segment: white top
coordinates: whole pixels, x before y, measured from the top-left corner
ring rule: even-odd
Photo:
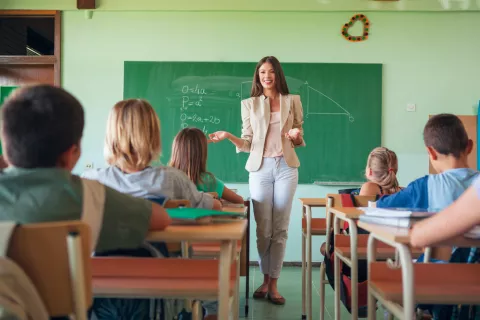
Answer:
[[[266,137],[263,157],[277,157],[283,155],[282,142],[280,123],[280,112],[271,112],[269,125]]]

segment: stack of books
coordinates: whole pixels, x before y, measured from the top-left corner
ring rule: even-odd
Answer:
[[[406,208],[372,208],[358,208],[366,213],[360,216],[359,220],[368,223],[404,228],[409,228],[413,226],[413,224],[423,219],[432,216],[437,212],[425,211],[424,209]]]

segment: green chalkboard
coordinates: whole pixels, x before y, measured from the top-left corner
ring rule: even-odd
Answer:
[[[300,94],[304,111],[304,126],[306,147],[297,149],[301,164],[299,171],[299,183],[330,183],[362,181],[367,156],[372,149],[381,144],[382,84],[382,64],[282,63],[290,91],[294,94]],[[172,139],[182,127],[193,126],[202,129],[206,134],[220,130],[227,130],[239,136],[241,132],[241,99],[249,98],[255,63],[209,62],[135,62],[125,61],[124,66],[124,98],[145,98],[151,102],[160,118],[162,135],[163,151],[160,161],[165,164],[170,159]],[[248,182],[248,173],[244,168],[248,155],[244,153],[236,154],[234,145],[227,141],[209,145],[208,169],[225,182]]]
[[[0,86],[0,107],[2,106],[6,98],[18,87],[6,86]],[[0,155],[3,155],[3,150],[1,142],[0,145]]]

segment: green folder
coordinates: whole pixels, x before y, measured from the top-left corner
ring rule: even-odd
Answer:
[[[224,222],[236,218],[244,218],[244,215],[240,213],[228,212],[211,210],[207,209],[197,208],[179,207],[181,208],[176,208],[166,209],[167,212],[172,219],[178,222],[189,223],[199,223],[204,224],[211,223],[215,221],[220,221]]]

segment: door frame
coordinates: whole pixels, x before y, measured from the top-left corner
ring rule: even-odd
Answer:
[[[53,65],[54,69],[54,86],[61,86],[61,29],[62,25],[61,20],[61,12],[56,10],[0,10],[0,16],[7,16],[30,17],[34,16],[49,17],[54,17],[54,55],[38,56],[12,56],[0,55],[0,65]]]

